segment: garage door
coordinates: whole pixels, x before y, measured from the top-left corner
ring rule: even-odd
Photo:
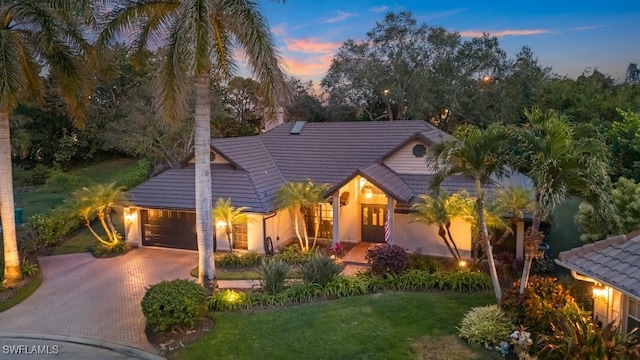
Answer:
[[[141,210],[141,218],[143,229],[142,244],[146,246],[158,246],[182,249],[197,250],[197,245],[195,225],[195,213],[163,210]]]

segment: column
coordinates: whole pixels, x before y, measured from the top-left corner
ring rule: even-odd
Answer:
[[[333,201],[333,215],[332,238],[332,247],[336,248],[335,247],[339,241],[340,207],[340,201],[339,190],[332,195]]]

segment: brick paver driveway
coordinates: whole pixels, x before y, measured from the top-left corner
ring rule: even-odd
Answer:
[[[177,278],[190,278],[189,272],[197,263],[197,252],[145,248],[133,250],[122,256],[112,258],[98,259],[87,253],[52,256],[40,258],[40,264],[44,279],[38,290],[22,303],[0,314],[0,332],[23,332],[90,337],[132,346],[155,353],[154,349],[148,342],[144,333],[145,321],[139,305],[145,291],[145,287],[163,280],[169,280]]]

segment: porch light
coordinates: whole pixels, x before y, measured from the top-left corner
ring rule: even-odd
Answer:
[[[594,284],[592,291],[593,293],[593,298],[596,299],[604,301],[608,301],[609,290],[608,286],[604,286],[600,284]]]
[[[217,221],[216,223],[216,227],[219,228],[225,228],[227,224],[225,221]]]
[[[363,189],[365,186],[367,181],[366,178],[362,177],[360,177],[359,180],[359,185],[360,189]]]
[[[371,187],[369,186],[364,186],[361,191],[361,192],[367,199],[371,199],[373,195],[373,191]]]

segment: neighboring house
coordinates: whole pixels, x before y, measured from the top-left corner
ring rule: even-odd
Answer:
[[[636,327],[640,327],[640,231],[632,233],[613,237],[564,252],[560,253],[556,263],[572,271],[572,275],[579,280],[590,281],[594,283],[593,293],[594,301],[594,314],[603,325],[615,320],[619,322],[621,330],[628,332]]]
[[[313,234],[314,224],[319,224],[320,237],[345,242],[384,242],[384,226],[389,222],[393,242],[410,250],[438,256],[449,256],[449,252],[438,235],[437,227],[414,222],[411,207],[418,195],[427,193],[431,174],[423,157],[431,144],[448,139],[450,135],[423,121],[345,122],[311,123],[301,121],[280,125],[258,136],[211,139],[211,167],[213,200],[230,198],[233,207],[245,206],[252,221],[236,227],[236,248],[265,252],[265,239],[270,238],[277,248],[295,237],[290,211],[276,209],[272,202],[275,193],[284,183],[309,179],[316,184],[328,183],[327,201],[308,213],[309,232]],[[194,171],[193,159],[189,158],[178,168],[167,170],[128,192],[129,200],[133,205],[125,209],[126,240],[138,246],[161,246],[196,250],[195,226]],[[454,220],[452,228],[453,236],[463,256],[469,257],[471,248],[470,225],[462,220]],[[471,178],[453,175],[442,184],[442,188],[451,193],[464,189],[473,195],[474,185]],[[216,226],[216,249],[229,249],[222,227]],[[492,183],[487,190],[490,198],[498,186]]]

